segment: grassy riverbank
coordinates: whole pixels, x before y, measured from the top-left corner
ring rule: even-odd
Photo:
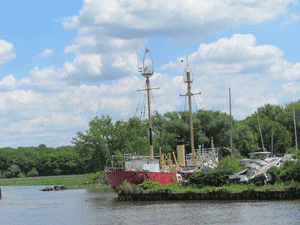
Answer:
[[[110,188],[106,181],[105,176],[103,172],[98,172],[98,173],[79,175],[72,175],[50,176],[33,177],[19,178],[13,178],[3,179],[5,178],[0,179],[0,187],[3,186],[45,186],[63,185],[69,189],[101,189],[105,190],[110,191]]]
[[[273,184],[273,185],[269,184],[264,186],[257,186],[253,184],[247,184],[225,185],[218,187],[210,186],[206,186],[199,188],[195,185],[190,185],[184,186],[175,182],[165,185],[160,184],[151,180],[150,180],[136,186],[133,186],[127,182],[125,182],[117,188],[118,193],[145,193],[165,191],[168,190],[169,193],[196,193],[219,192],[223,192],[240,193],[244,191],[250,190],[263,191],[279,190],[283,190],[296,187],[298,188],[299,186],[297,182],[290,182]]]

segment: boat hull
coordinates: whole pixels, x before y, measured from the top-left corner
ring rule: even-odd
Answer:
[[[111,188],[116,189],[116,187],[123,183],[126,180],[133,185],[137,185],[142,183],[147,180],[152,179],[152,180],[160,183],[161,184],[168,184],[173,182],[172,178],[176,180],[177,180],[177,175],[176,173],[172,173],[166,172],[168,173],[159,172],[155,172],[135,171],[128,171],[120,169],[110,171],[106,172],[106,176]]]

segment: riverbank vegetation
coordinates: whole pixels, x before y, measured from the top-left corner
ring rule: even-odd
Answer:
[[[103,170],[111,155],[115,155],[121,158],[125,153],[149,155],[148,121],[134,117],[124,121],[120,120],[115,121],[108,115],[104,115],[99,118],[97,117],[90,121],[88,130],[78,133],[72,140],[72,146],[65,146],[54,148],[42,144],[36,147],[0,148],[0,178],[16,178],[63,175],[84,174]],[[273,145],[274,154],[279,155],[295,151],[295,136],[293,116],[293,107],[295,108],[297,137],[299,143],[300,123],[300,99],[296,102],[290,103],[284,106],[268,105],[258,108],[256,112],[242,121],[233,120],[233,155],[237,158],[248,157],[248,153],[262,150],[262,143],[258,126],[258,117],[260,122],[261,132],[265,149],[270,151]],[[219,160],[231,153],[227,150],[230,145],[230,116],[223,112],[208,110],[199,110],[193,114],[195,146],[211,147],[211,138],[213,137],[214,146],[219,149]],[[162,115],[156,112],[153,116],[153,135],[154,151],[158,154],[160,146],[163,153],[176,152],[176,142],[178,136],[185,141],[187,154],[190,152],[189,137],[189,112],[180,112],[168,112]],[[212,177],[206,179],[213,180],[216,178]]]
[[[264,191],[271,190],[283,190],[296,187],[300,188],[300,185],[296,182],[290,182],[271,184],[260,186],[253,184],[244,184],[242,185],[238,184],[228,185],[224,185],[219,187],[206,185],[200,188],[196,185],[187,185],[187,186],[174,182],[169,184],[163,185],[157,182],[150,180],[136,186],[134,186],[127,182],[125,182],[116,189],[119,194],[131,194],[135,193],[137,194],[142,193],[161,192],[159,191],[166,192],[167,189],[169,193],[195,193],[218,192],[224,192],[239,193],[248,190]]]
[[[98,173],[93,173],[78,175],[71,175],[49,176],[32,177],[20,178],[0,179],[0,187],[3,186],[56,186],[54,185],[64,186],[68,189],[95,189],[110,190],[109,186],[106,179],[104,172],[96,172]]]
[[[217,168],[206,174],[202,172],[195,173],[186,179],[186,182],[180,183],[174,180],[173,183],[163,185],[158,182],[151,180],[146,181],[136,186],[132,185],[126,181],[116,189],[119,194],[136,194],[154,192],[183,193],[188,193],[224,192],[237,193],[249,190],[262,191],[284,190],[291,188],[299,188],[300,176],[300,163],[289,160],[284,163],[282,167],[278,168],[276,167],[272,167],[269,172],[272,177],[272,183],[265,185],[255,185],[254,183],[244,184],[230,184],[228,177],[233,174],[241,170],[237,160],[226,156],[218,165]],[[294,155],[296,160],[300,160],[300,155],[299,152]]]

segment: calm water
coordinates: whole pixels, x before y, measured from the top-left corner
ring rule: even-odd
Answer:
[[[300,224],[300,201],[282,201],[260,202],[199,202],[194,201],[190,202],[117,202],[115,193],[97,193],[86,190],[73,190],[46,192],[39,191],[42,187],[2,187],[3,198],[0,202],[0,225],[31,224],[48,224],[65,225],[72,224],[72,225],[93,224],[199,224]]]

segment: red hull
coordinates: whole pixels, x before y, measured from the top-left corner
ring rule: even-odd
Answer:
[[[149,180],[151,178],[155,181],[160,183],[161,184],[167,184],[172,183],[172,177],[176,179],[177,181],[176,173],[172,173],[154,172],[134,171],[127,171],[119,169],[111,171],[107,172],[106,171],[106,176],[111,187],[115,190],[117,186],[123,183],[125,179],[130,183],[134,185],[142,184],[145,180]]]

